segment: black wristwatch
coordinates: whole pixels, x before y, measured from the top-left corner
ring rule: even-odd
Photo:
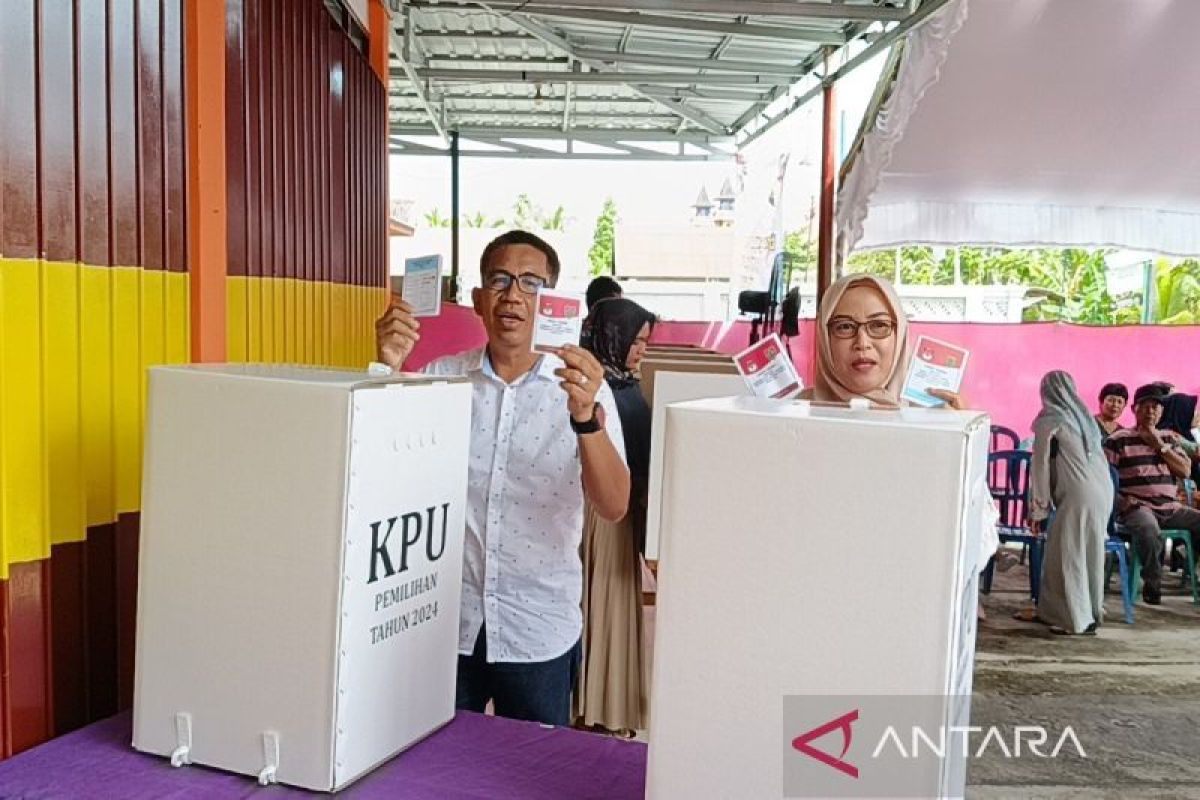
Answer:
[[[571,428],[576,435],[583,435],[595,433],[603,430],[603,426],[600,421],[597,411],[600,407],[600,403],[596,403],[593,407],[592,415],[590,419],[584,422],[577,422],[574,417],[569,417]]]

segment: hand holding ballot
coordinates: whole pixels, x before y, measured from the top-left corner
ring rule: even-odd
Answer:
[[[419,330],[420,322],[415,318],[413,308],[408,302],[393,294],[388,308],[375,324],[376,332],[376,360],[398,372],[420,338]]]
[[[562,379],[560,385],[568,396],[568,409],[571,416],[576,422],[584,423],[592,419],[598,391],[604,382],[604,371],[598,360],[588,351],[576,345],[567,345],[554,352],[565,364],[564,368],[555,370],[555,374]]]
[[[918,406],[935,407],[945,405],[951,408],[962,409],[964,404],[958,394],[969,357],[969,351],[954,345],[923,335],[917,339],[902,393],[902,398]]]

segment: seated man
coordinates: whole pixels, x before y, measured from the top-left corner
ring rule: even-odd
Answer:
[[[1120,383],[1108,383],[1101,390],[1099,394],[1100,410],[1095,419],[1100,429],[1102,439],[1123,428],[1119,420],[1127,405],[1129,396],[1126,386]]]
[[[1163,548],[1160,529],[1187,529],[1200,542],[1200,512],[1178,503],[1176,481],[1189,475],[1191,466],[1190,459],[1180,447],[1180,437],[1173,432],[1155,429],[1162,415],[1164,396],[1158,386],[1146,385],[1137,389],[1134,396],[1136,427],[1117,431],[1105,440],[1104,445],[1109,462],[1117,468],[1120,484],[1117,502],[1120,521],[1129,531],[1142,564],[1143,600],[1154,606],[1161,602],[1161,560]]]

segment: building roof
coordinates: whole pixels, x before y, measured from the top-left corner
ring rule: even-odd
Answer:
[[[728,158],[737,146],[796,106],[799,93],[837,76],[825,73],[826,56],[849,44],[878,52],[946,0],[925,0],[915,12],[912,0],[496,0],[490,2],[406,0],[394,17],[389,116],[394,152],[444,152],[448,133],[458,132],[462,150],[473,155],[704,160]]]

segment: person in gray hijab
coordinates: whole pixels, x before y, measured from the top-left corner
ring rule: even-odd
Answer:
[[[1030,481],[1029,523],[1035,532],[1042,532],[1052,509],[1054,513],[1052,529],[1048,530],[1037,618],[1059,634],[1094,634],[1102,620],[1105,547],[1108,520],[1113,508],[1113,487],[1099,429],[1078,395],[1073,377],[1060,369],[1044,375],[1040,388],[1043,408],[1032,424],[1035,433]]]

